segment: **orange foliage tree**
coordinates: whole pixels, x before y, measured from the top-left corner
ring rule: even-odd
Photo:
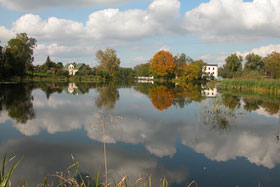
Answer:
[[[173,58],[173,55],[167,51],[162,50],[158,52],[154,55],[154,56],[150,64],[150,73],[158,77],[162,77],[169,76],[173,75],[176,67],[176,65]]]
[[[170,107],[173,103],[173,99],[175,98],[175,95],[172,90],[167,88],[166,86],[162,85],[154,87],[153,87],[149,89],[149,95],[152,102],[155,107],[160,111],[165,110]]]

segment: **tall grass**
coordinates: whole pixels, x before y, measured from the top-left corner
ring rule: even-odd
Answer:
[[[23,156],[19,161],[12,165],[12,166],[8,172],[6,176],[5,173],[5,168],[7,164],[6,161],[6,153],[3,158],[1,170],[0,175],[0,187],[6,187],[8,184],[9,186],[10,187],[12,186],[10,178],[12,174],[17,167],[24,158]],[[15,159],[15,156],[10,159],[9,159],[8,163],[13,162],[11,161]]]
[[[267,93],[276,95],[280,95],[280,80],[264,79],[256,80],[258,79],[226,79],[228,80],[224,80],[218,84],[218,86],[224,88],[228,89],[245,90],[250,90],[256,92]]]

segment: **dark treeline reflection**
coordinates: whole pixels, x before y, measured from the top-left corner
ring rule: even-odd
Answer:
[[[111,110],[115,108],[117,101],[121,98],[119,91],[120,88],[132,88],[136,91],[141,93],[147,96],[155,108],[160,111],[166,110],[173,105],[177,108],[183,108],[193,102],[200,102],[207,99],[205,92],[205,88],[203,88],[198,84],[186,84],[182,85],[168,84],[151,84],[128,82],[79,82],[75,83],[61,82],[32,82],[34,83],[20,84],[0,84],[0,111],[7,110],[9,116],[17,121],[17,123],[25,123],[29,120],[35,118],[35,112],[33,108],[33,103],[32,90],[37,89],[41,89],[45,94],[47,99],[49,99],[53,93],[65,93],[75,95],[80,95],[89,93],[90,89],[94,89],[97,94],[94,99],[97,107],[107,110]],[[213,127],[218,127],[222,129],[227,129],[230,123],[237,115],[233,112],[242,107],[242,108],[249,112],[253,112],[259,109],[263,109],[271,115],[274,115],[278,113],[280,108],[280,98],[268,96],[260,96],[247,93],[231,92],[223,91],[218,94],[212,95],[211,100],[207,109],[203,108],[201,112],[201,116],[204,124],[214,124]]]
[[[3,109],[7,111],[9,116],[13,119],[15,119],[17,123],[21,123],[23,124],[27,122],[29,120],[35,118],[35,112],[33,108],[33,104],[32,102],[33,98],[31,94],[32,90],[32,86],[24,84],[0,84],[0,113]]]
[[[274,97],[269,95],[257,95],[253,93],[247,92],[245,92],[221,91],[222,98],[223,100],[223,104],[232,110],[240,108],[241,104],[241,101],[243,101],[243,109],[244,109],[249,112],[253,112],[257,110],[262,108],[271,115],[273,115],[279,113],[280,107],[280,98],[275,96]]]

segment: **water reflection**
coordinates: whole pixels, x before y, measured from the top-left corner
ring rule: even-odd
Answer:
[[[0,147],[0,152],[5,153],[9,156],[18,155],[25,155],[25,159],[22,163],[23,167],[18,167],[13,176],[13,181],[23,181],[27,179],[29,186],[37,186],[37,184],[43,183],[44,177],[42,176],[53,174],[57,171],[66,171],[67,168],[72,165],[70,154],[73,154],[80,163],[81,173],[88,173],[93,177],[97,176],[98,168],[102,167],[103,159],[103,147],[99,144],[88,145],[73,142],[70,144],[55,143],[42,141],[35,139],[17,139],[6,143]],[[131,183],[137,180],[140,171],[143,177],[151,173],[154,179],[153,184],[159,187],[159,180],[162,176],[166,176],[169,180],[170,183],[182,183],[188,175],[186,170],[182,168],[176,169],[168,169],[149,154],[135,150],[133,152],[121,147],[111,147],[107,150],[109,166],[109,176],[114,177],[114,179],[121,179],[124,174],[130,175],[129,176]],[[50,184],[52,179],[55,183],[56,182],[55,178],[50,178],[49,181]],[[108,180],[113,181],[113,177]]]
[[[191,103],[193,101],[201,102],[204,98],[201,94],[201,89],[200,85],[196,84],[194,84],[188,83],[190,84],[176,85],[176,86],[171,84],[167,85],[159,84],[139,84],[134,87],[135,90],[140,92],[148,96],[148,97],[151,101],[154,107],[160,111],[166,110],[167,109],[173,105],[176,107],[183,108],[187,105]]]
[[[98,108],[103,108],[106,110],[114,109],[115,107],[116,102],[119,100],[119,93],[116,86],[116,83],[112,82],[111,82],[104,86],[96,88],[97,91],[99,95],[98,96],[95,100],[95,102]]]
[[[278,142],[279,138],[279,97],[259,96],[241,93],[223,92],[218,93],[215,98],[204,97],[200,85],[187,84],[183,85],[137,84],[107,84],[103,83],[75,84],[81,91],[80,95],[73,96],[66,91],[69,85],[62,83],[35,84],[29,85],[12,85],[6,86],[1,84],[1,104],[0,129],[4,128],[0,135],[6,133],[4,126],[10,125],[22,134],[28,136],[33,136],[33,139],[1,139],[0,151],[19,155],[23,153],[32,159],[26,161],[32,168],[42,161],[42,175],[51,170],[63,170],[72,163],[69,154],[73,153],[83,164],[86,173],[94,174],[103,163],[103,153],[101,144],[103,140],[102,133],[91,125],[96,122],[93,114],[105,108],[124,119],[106,130],[106,142],[109,143],[108,156],[109,173],[122,176],[124,170],[128,173],[137,177],[141,170],[156,176],[168,176],[180,185],[190,174],[194,178],[209,182],[208,178],[201,173],[193,173],[199,165],[215,165],[218,169],[208,171],[210,176],[221,174],[231,176],[230,168],[227,164],[230,160],[245,171],[243,180],[248,180],[248,173],[255,173],[257,180],[267,172],[264,168],[278,168],[280,149]],[[9,108],[11,101],[16,101],[24,106],[29,106],[28,112],[33,111],[36,115],[25,120],[26,125],[21,125],[17,119],[10,115]],[[33,170],[29,169],[30,177],[42,179],[42,177],[37,177]],[[191,155],[183,153],[185,148],[193,150]],[[65,143],[58,142],[65,136],[70,136]],[[23,101],[13,92],[23,93]],[[244,159],[242,163],[238,165],[240,158]],[[101,142],[94,146],[91,142]],[[58,161],[52,163],[47,158]],[[177,145],[183,145],[183,148]],[[270,176],[272,180],[276,179]]]
[[[35,118],[35,112],[33,108],[33,104],[32,102],[33,98],[31,94],[32,88],[31,86],[20,84],[14,84],[10,85],[4,84],[0,84],[0,113],[3,109],[7,111],[9,116],[13,119],[15,119],[17,123],[25,124],[27,121]]]

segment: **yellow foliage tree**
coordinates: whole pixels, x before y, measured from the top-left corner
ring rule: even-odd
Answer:
[[[195,63],[191,63],[193,64],[190,64],[186,66],[185,65],[184,72],[184,73],[182,77],[180,78],[183,79],[185,81],[191,81],[200,79],[201,73],[201,69],[199,65]]]
[[[173,59],[173,55],[167,51],[162,50],[158,52],[157,52],[154,56],[150,64],[150,73],[151,73],[156,76],[160,77],[171,76],[169,75],[175,74],[174,73],[176,66],[176,65]]]

